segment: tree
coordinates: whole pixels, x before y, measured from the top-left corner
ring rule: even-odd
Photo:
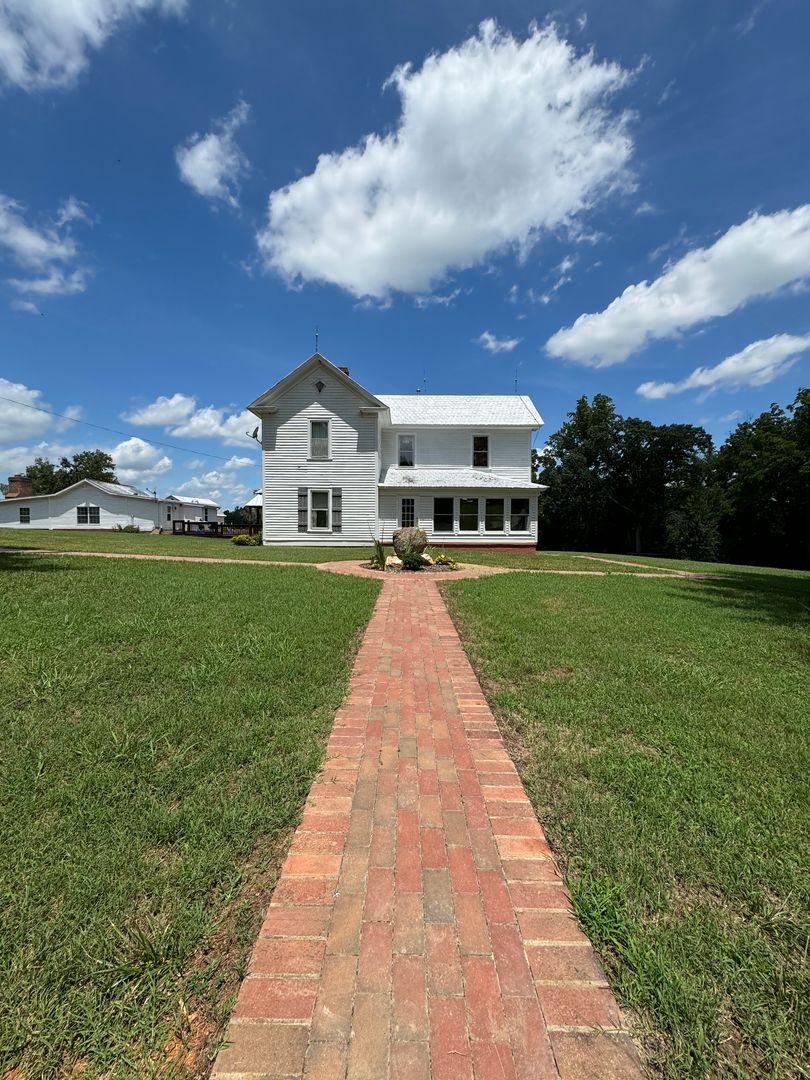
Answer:
[[[617,434],[620,422],[611,398],[598,393],[590,403],[585,396],[580,398],[560,430],[550,437],[545,450],[534,458],[536,480],[549,487],[540,500],[541,527],[544,542],[549,546],[578,548],[586,550],[602,545],[599,540],[609,531],[610,512],[609,486],[615,467]]]
[[[31,482],[34,495],[51,494],[58,489],[56,485],[56,466],[50,461],[41,457],[37,457],[32,465],[27,466],[26,475]]]
[[[53,494],[83,479],[114,483],[118,482],[115,473],[115,465],[111,456],[103,450],[96,449],[77,453],[70,459],[62,457],[58,465],[42,457],[36,458],[34,462],[26,468],[26,476],[32,481],[33,495]]]
[[[229,525],[246,525],[250,523],[249,516],[244,507],[237,506],[232,510],[224,510],[224,524]]]

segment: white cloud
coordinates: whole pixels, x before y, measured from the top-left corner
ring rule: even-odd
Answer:
[[[572,326],[558,331],[546,342],[546,350],[553,356],[596,367],[608,366],[622,361],[654,339],[671,337],[713,318],[729,314],[752,299],[772,294],[810,275],[810,203],[797,208],[768,215],[754,214],[741,224],[731,228],[710,247],[693,250],[665,269],[657,280],[631,285],[602,312],[581,315]]]
[[[10,443],[35,437],[54,431],[61,431],[71,426],[69,419],[60,419],[37,410],[53,408],[43,399],[42,391],[0,377],[0,443]],[[77,406],[70,406],[59,411],[66,417],[76,419],[81,415],[81,409]]]
[[[753,342],[739,352],[728,357],[714,367],[698,367],[686,378],[678,382],[644,382],[637,389],[637,393],[648,399],[660,399],[673,394],[695,389],[704,391],[700,399],[717,389],[733,390],[743,386],[756,387],[766,385],[792,368],[801,354],[810,349],[810,335],[800,336],[779,334],[767,339]]]
[[[230,469],[250,467],[256,467],[258,463],[258,458],[243,457],[237,456],[232,456],[223,466],[224,469]]]
[[[196,133],[174,151],[181,179],[203,197],[222,201],[233,207],[238,207],[239,178],[248,170],[248,162],[235,141],[235,134],[246,121],[249,113],[249,106],[241,100],[226,117],[214,123],[214,130],[203,135]]]
[[[31,314],[40,314],[39,307],[31,301],[20,299],[16,299],[11,301],[10,307],[14,310]]]
[[[476,343],[481,345],[485,349],[494,354],[506,352],[510,352],[518,346],[521,342],[523,338],[504,338],[500,339],[486,329],[476,340]]]
[[[433,306],[451,306],[461,293],[461,288],[456,288],[445,294],[434,294],[418,295],[414,297],[415,306],[420,309],[424,309]]]
[[[175,495],[210,499],[216,501],[220,507],[241,505],[253,495],[253,489],[249,487],[231,471],[215,469],[190,479],[172,490]]]
[[[153,402],[141,408],[128,413],[120,414],[122,419],[133,424],[146,425],[168,425],[181,422],[187,418],[196,408],[196,398],[180,393],[176,393],[171,396],[160,396]]]
[[[86,67],[88,52],[101,47],[107,38],[125,21],[150,10],[155,10],[163,14],[180,14],[185,8],[187,0],[0,0],[0,73],[7,82],[27,90],[70,85]]]
[[[232,414],[227,407],[216,407],[212,405],[198,407],[196,397],[176,393],[170,396],[159,396],[155,401],[131,412],[122,414],[122,418],[131,424],[163,426],[169,435],[175,437],[220,439],[229,445],[245,447],[250,439],[246,432],[255,428],[257,423],[256,416],[246,411]]]
[[[718,419],[722,422],[727,422],[729,423],[734,422],[740,419],[743,413],[739,410],[734,410],[729,413],[722,416]]]
[[[15,264],[33,276],[8,278],[8,283],[20,293],[44,296],[71,295],[85,291],[89,274],[87,268],[77,265],[81,254],[72,233],[72,225],[77,222],[89,222],[84,206],[72,196],[62,204],[54,219],[33,225],[26,221],[22,204],[0,193],[0,249],[4,249]],[[18,302],[12,305],[19,310],[35,311],[34,305],[23,306]]]
[[[172,460],[163,453],[161,449],[137,437],[132,437],[119,443],[108,451],[116,464],[116,475],[122,483],[138,484],[148,481],[152,481],[170,471],[172,467]]]
[[[511,248],[524,255],[543,231],[576,227],[577,217],[616,187],[629,185],[627,169],[632,150],[627,115],[609,106],[609,96],[626,84],[631,75],[617,64],[597,63],[592,53],[580,55],[552,27],[532,27],[526,40],[518,40],[491,21],[482,22],[478,35],[441,54],[430,56],[419,70],[408,64],[396,68],[389,81],[401,97],[401,115],[394,132],[366,136],[358,146],[321,156],[313,172],[270,194],[267,225],[257,237],[266,265],[292,283],[319,281],[334,283],[358,297],[384,297],[393,290],[425,294],[450,271],[472,267],[488,255]]]

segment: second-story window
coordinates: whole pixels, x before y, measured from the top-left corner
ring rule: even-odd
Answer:
[[[415,463],[415,436],[411,434],[398,434],[398,465],[401,467],[413,467]]]
[[[329,456],[329,422],[326,420],[312,420],[310,423],[310,458],[313,460],[328,460]]]
[[[473,441],[472,466],[476,467],[489,468],[489,437],[486,435],[474,435]]]

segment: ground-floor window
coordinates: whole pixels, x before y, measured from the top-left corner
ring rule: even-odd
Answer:
[[[310,529],[314,531],[329,531],[331,527],[331,490],[311,490],[309,494],[310,502]]]
[[[528,498],[512,498],[510,501],[510,532],[525,532],[529,530],[530,503]]]
[[[209,521],[209,512],[208,508],[204,508],[204,521],[207,522]]]
[[[166,506],[166,520],[170,522],[172,519],[172,510],[170,506]]]
[[[459,498],[459,528],[461,532],[478,532],[479,528],[479,502],[478,498],[467,498]]]
[[[400,516],[400,525],[404,528],[411,528],[415,526],[415,499],[411,497],[401,499]]]
[[[487,498],[485,501],[485,530],[489,532],[504,532],[504,498]]]
[[[19,507],[19,523],[24,524],[30,524],[30,508],[26,507]]]
[[[445,532],[448,533],[453,533],[453,505],[454,501],[452,497],[437,497],[432,501],[434,502],[433,515],[433,524],[434,532],[439,533]]]
[[[77,509],[77,524],[100,524],[100,508],[96,506],[79,506]]]

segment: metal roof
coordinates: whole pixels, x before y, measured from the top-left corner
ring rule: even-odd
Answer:
[[[379,399],[389,408],[392,426],[448,425],[453,426],[479,426],[483,427],[506,426],[538,427],[544,422],[530,398],[524,395],[438,395],[414,394],[410,395],[378,395]]]
[[[391,466],[386,469],[381,478],[379,486],[383,488],[409,488],[432,489],[438,488],[457,489],[477,489],[482,488],[545,491],[545,486],[523,479],[495,474],[485,470],[469,469],[440,469],[400,468]]]

